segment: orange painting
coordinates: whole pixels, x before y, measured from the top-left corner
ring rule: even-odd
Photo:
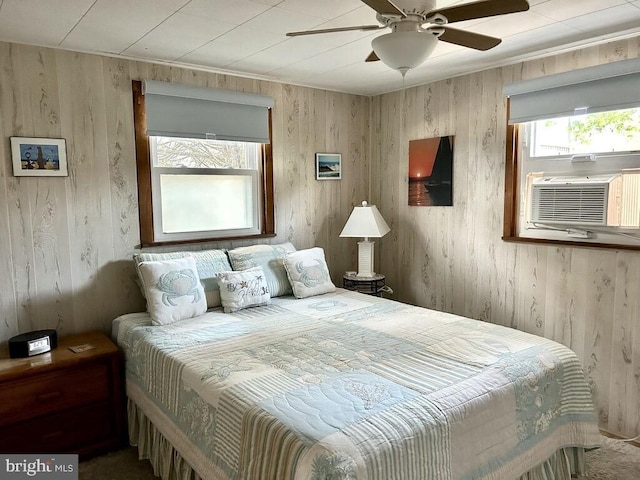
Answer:
[[[453,176],[453,135],[433,138],[409,141],[409,187],[408,204],[414,206],[453,206],[452,184]]]

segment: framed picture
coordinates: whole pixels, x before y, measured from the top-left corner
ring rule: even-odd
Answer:
[[[341,154],[327,153],[316,153],[316,180],[341,180]]]
[[[14,176],[68,176],[68,171],[65,139],[20,137],[11,137],[11,146]]]
[[[454,136],[445,136],[416,140],[411,140],[409,143],[408,206],[453,206],[453,158]]]

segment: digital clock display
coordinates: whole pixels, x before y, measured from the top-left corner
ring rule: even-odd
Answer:
[[[29,352],[33,352],[35,350],[40,349],[44,347],[48,347],[49,345],[49,338],[45,337],[43,338],[34,340],[29,342],[28,344]]]
[[[33,356],[48,352],[57,347],[57,332],[51,328],[46,330],[39,330],[23,333],[10,338],[8,342],[10,358],[21,358]]]

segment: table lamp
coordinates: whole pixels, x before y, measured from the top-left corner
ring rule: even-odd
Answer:
[[[339,237],[364,237],[364,240],[358,242],[358,277],[372,277],[376,274],[373,270],[374,262],[374,242],[368,238],[381,238],[391,230],[385,221],[378,210],[375,205],[368,205],[366,201],[362,201],[362,206],[355,206]]]

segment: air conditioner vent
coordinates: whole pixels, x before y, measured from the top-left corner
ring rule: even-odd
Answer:
[[[615,203],[615,199],[611,197],[615,189],[611,189],[611,184],[620,176],[602,176],[598,178],[590,177],[545,177],[536,179],[532,184],[530,204],[531,208],[530,220],[534,223],[572,225],[597,225],[604,226],[610,224],[611,206]]]
[[[586,188],[533,188],[532,205],[534,215],[533,222],[560,223],[573,223],[602,225],[606,224],[606,201],[607,193],[605,187],[590,187]]]

